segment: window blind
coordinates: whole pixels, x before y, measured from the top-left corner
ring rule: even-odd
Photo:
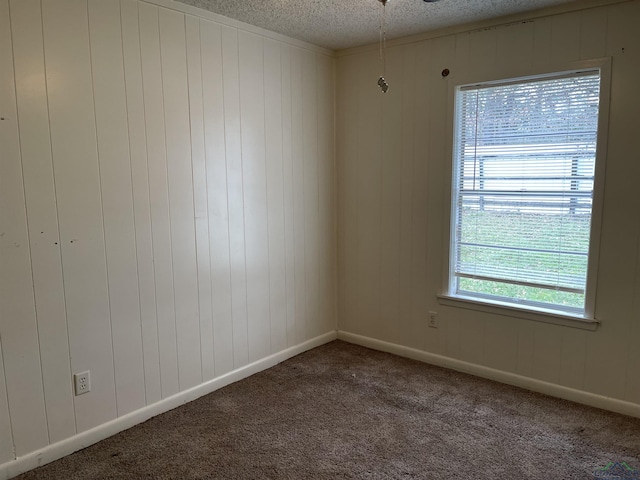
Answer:
[[[496,84],[460,87],[457,92],[455,150],[452,268],[452,280],[456,294],[495,298],[512,302],[579,311],[584,309],[597,141],[600,77],[598,69],[548,78],[539,78]]]

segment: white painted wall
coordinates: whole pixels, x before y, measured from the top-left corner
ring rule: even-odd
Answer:
[[[640,1],[636,0],[422,40],[414,38],[388,49],[386,70],[390,91],[382,96],[376,84],[380,71],[377,48],[341,52],[338,61],[338,156],[339,328],[345,332],[640,405],[640,215],[638,129],[640,61]],[[596,313],[603,325],[595,332],[440,305],[436,295],[442,292],[450,178],[450,135],[448,105],[456,78],[484,80],[490,77],[513,77],[577,61],[612,56],[611,105]],[[440,328],[427,328],[427,311],[439,311]],[[449,67],[452,76],[444,80],[440,72]]]
[[[172,3],[117,0],[0,0],[0,359],[0,465],[76,435],[336,329],[335,307],[334,78],[335,61],[331,53],[233,22],[198,17],[168,8]],[[91,370],[92,392],[73,397],[72,372]]]
[[[382,96],[375,83],[379,72],[376,48],[342,52],[337,62],[338,123],[334,129],[334,62],[332,53],[253,28],[197,11],[162,0],[0,0],[0,209],[0,469],[32,456],[11,474],[82,445],[94,426],[113,433],[149,405],[149,414],[160,412],[159,402],[181,392],[191,399],[206,381],[230,382],[228,372],[254,372],[246,365],[335,330],[336,248],[340,267],[337,274],[339,328],[344,331],[437,356],[640,404],[640,217],[632,214],[640,205],[636,117],[640,107],[640,35],[633,22],[640,17],[640,0],[540,18],[527,22],[401,43],[388,49],[387,69],[391,90]],[[611,114],[597,307],[603,326],[592,332],[439,305],[436,296],[441,291],[449,172],[447,110],[451,81],[441,79],[441,69],[450,68],[453,76],[516,75],[576,60],[611,56],[613,60]],[[91,369],[93,392],[74,398],[71,373]],[[426,328],[427,310],[440,312],[440,329]],[[337,136],[338,172],[333,170],[334,132]],[[67,446],[40,456],[40,450],[67,442]]]

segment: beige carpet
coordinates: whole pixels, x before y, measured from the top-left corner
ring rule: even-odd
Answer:
[[[640,468],[640,420],[598,410],[337,341],[298,356],[279,365],[153,419],[77,453],[18,477],[24,479],[307,479],[588,479],[610,462],[625,462],[629,467]]]

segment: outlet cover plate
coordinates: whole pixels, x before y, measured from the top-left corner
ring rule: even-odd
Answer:
[[[86,371],[74,374],[74,380],[75,394],[76,396],[81,395],[87,393],[91,391],[90,375],[90,371]]]
[[[433,311],[429,311],[428,314],[428,326],[431,328],[438,328],[438,312]]]

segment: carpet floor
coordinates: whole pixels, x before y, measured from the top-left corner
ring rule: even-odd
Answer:
[[[23,479],[443,479],[593,479],[595,470],[606,468],[609,462],[624,462],[623,469],[640,467],[640,419],[630,418],[338,341],[334,341],[168,412],[67,457],[17,477]]]

